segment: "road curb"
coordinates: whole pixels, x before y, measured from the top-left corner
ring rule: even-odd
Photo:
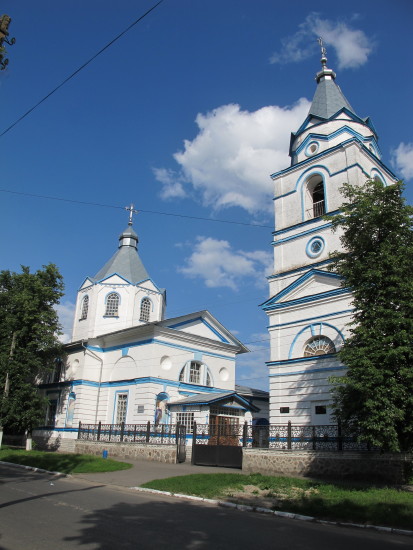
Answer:
[[[0,464],[4,464],[5,465],[19,468],[32,471],[41,473],[45,473],[61,477],[73,477],[69,474],[65,474],[65,473],[49,471],[47,470],[35,467],[13,463],[2,461],[0,461]]]
[[[399,535],[413,536],[413,531],[396,528],[363,524],[340,522],[331,521],[318,519],[314,517],[293,513],[274,510],[257,506],[253,506],[224,501],[210,499],[188,495],[139,487],[129,487],[129,489],[137,491],[163,495],[192,500],[199,501],[228,508],[236,509],[241,511],[261,513],[283,518],[329,525],[367,529]]]

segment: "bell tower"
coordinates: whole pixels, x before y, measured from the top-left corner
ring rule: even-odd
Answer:
[[[132,205],[126,208],[129,212],[129,220],[127,228],[120,234],[118,249],[105,265],[100,269],[94,277],[87,277],[78,291],[73,329],[72,341],[83,340],[156,321],[162,321],[165,317],[166,291],[157,287],[146,270],[138,253],[138,237],[133,228],[133,214],[137,212]]]
[[[268,316],[271,353],[268,363],[270,386],[270,423],[285,423],[290,420],[297,424],[328,424],[332,422],[329,407],[331,402],[329,376],[345,374],[345,367],[339,361],[336,354],[346,337],[346,327],[352,316],[351,290],[343,287],[339,276],[327,270],[330,252],[342,249],[338,234],[332,232],[331,223],[323,216],[338,213],[342,202],[340,188],[345,182],[362,187],[367,179],[379,179],[387,185],[396,182],[398,178],[382,163],[377,133],[370,119],[358,117],[337,84],[335,72],[327,67],[327,59],[323,41],[319,39],[321,50],[321,69],[316,76],[317,87],[308,115],[299,129],[291,135],[290,148],[291,165],[271,176],[274,184],[275,229],[273,233],[274,270],[269,279],[269,299],[261,306]]]

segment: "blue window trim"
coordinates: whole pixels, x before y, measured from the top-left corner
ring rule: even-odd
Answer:
[[[290,347],[288,359],[294,359],[292,357],[296,343],[299,338],[305,331],[309,330],[310,332],[309,338],[316,336],[326,336],[328,339],[328,336],[324,334],[324,327],[328,327],[336,331],[341,338],[343,343],[345,340],[344,335],[338,328],[333,325],[329,323],[323,322],[324,323],[316,323],[308,325],[302,328],[296,335],[293,340]]]
[[[311,259],[316,258],[321,255],[324,250],[325,246],[325,240],[322,236],[318,235],[316,235],[309,240],[306,246],[306,253],[308,257],[313,258]],[[321,242],[321,247],[318,251],[314,253],[311,249],[314,243],[316,243],[317,242]]]

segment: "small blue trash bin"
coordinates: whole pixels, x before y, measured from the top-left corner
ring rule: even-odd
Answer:
[[[102,454],[102,458],[104,458],[104,459],[108,458],[108,452],[107,450],[103,450]]]

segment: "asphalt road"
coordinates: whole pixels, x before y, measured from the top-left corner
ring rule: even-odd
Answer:
[[[140,493],[123,487],[106,486],[83,479],[57,478],[53,476],[0,465],[0,550],[58,550],[62,549],[107,550],[149,549],[194,550],[212,549],[217,550],[247,549],[306,550],[385,550],[413,548],[413,539],[409,537],[358,529],[322,525],[233,510],[171,497]]]

